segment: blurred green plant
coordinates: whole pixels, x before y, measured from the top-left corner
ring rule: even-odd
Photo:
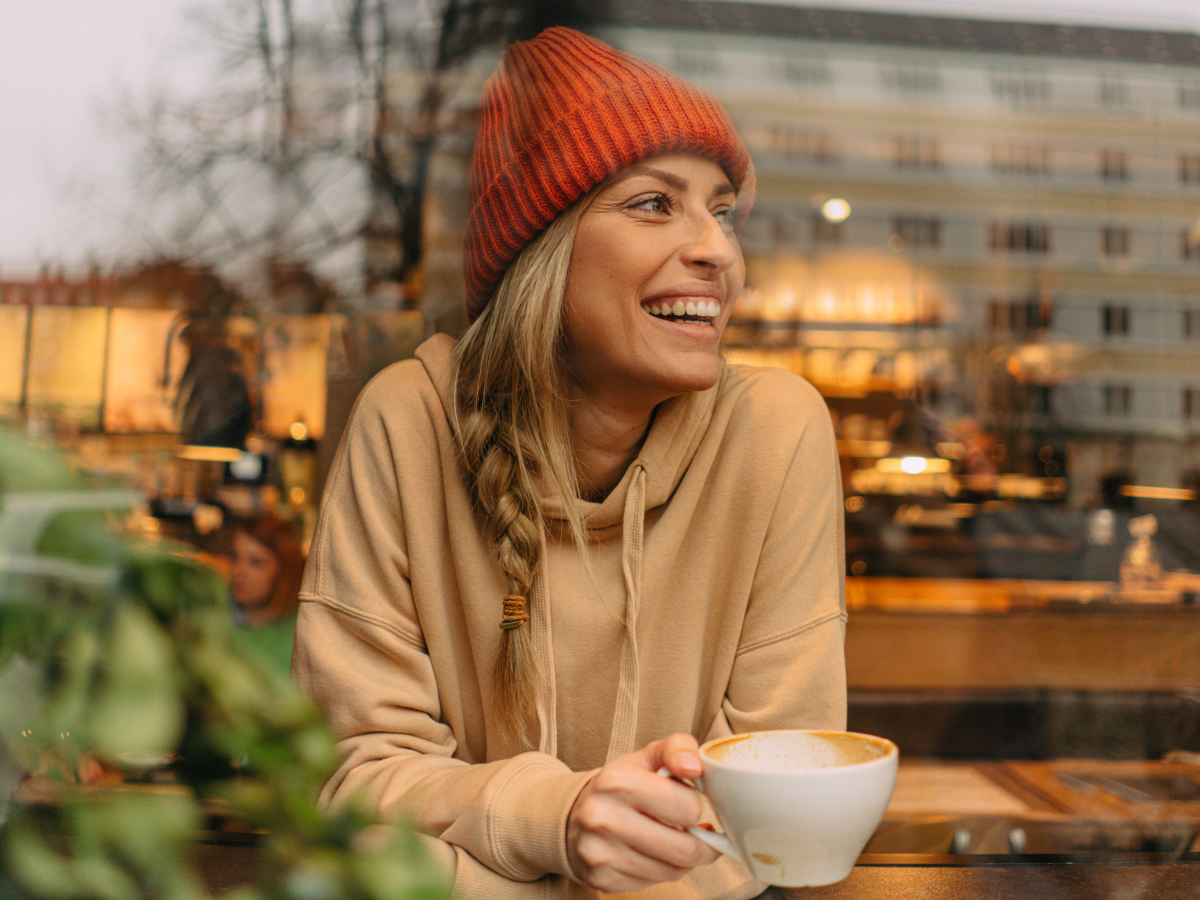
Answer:
[[[106,900],[357,900],[433,900],[450,896],[448,886],[409,828],[378,826],[359,809],[330,814],[319,810],[315,798],[336,764],[335,741],[316,709],[276,667],[256,656],[237,634],[227,613],[227,589],[221,576],[194,558],[167,545],[114,539],[94,514],[56,517],[56,532],[34,577],[11,578],[21,561],[0,550],[0,741],[25,771],[36,771],[52,797],[50,805],[12,804],[0,840],[3,857],[0,892],[31,898]],[[261,865],[253,882],[214,896],[188,849],[214,810],[261,835]],[[80,767],[98,763],[129,772],[170,764],[172,786],[164,790],[99,789],[79,783]],[[15,491],[0,471],[0,514],[42,489],[49,498],[79,496],[80,486],[65,470]],[[9,438],[0,461],[23,472],[50,471],[44,450],[14,450]],[[72,547],[87,560],[86,579],[73,578]],[[110,568],[113,579],[92,578],[98,566]],[[65,565],[55,578],[54,560]]]

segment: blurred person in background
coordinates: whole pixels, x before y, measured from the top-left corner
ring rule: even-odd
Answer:
[[[233,618],[245,638],[269,659],[286,672],[290,667],[300,584],[305,560],[299,529],[290,521],[270,512],[235,524],[231,540],[229,575]]]
[[[753,198],[753,169],[744,144],[715,100],[669,72],[570,29],[554,28],[511,47],[485,88],[471,177],[471,214],[465,241],[468,329],[459,342],[438,334],[363,390],[328,481],[302,591],[293,674],[329,715],[345,757],[321,797],[332,808],[361,793],[381,816],[411,819],[452,874],[457,900],[585,898],[620,890],[648,898],[750,898],[763,890],[740,862],[717,854],[686,830],[705,815],[700,794],[676,779],[701,775],[700,741],[761,729],[846,726],[844,554],[837,452],[828,410],[813,387],[788,371],[724,365],[718,346],[746,272],[736,233]]]

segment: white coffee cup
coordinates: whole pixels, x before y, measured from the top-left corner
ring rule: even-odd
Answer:
[[[725,834],[694,827],[688,830],[715,849],[745,862],[759,881],[782,887],[816,886],[834,883],[846,878],[883,816],[895,783],[899,756],[897,746],[885,738],[849,732],[802,730],[750,732],[708,742],[699,749],[704,774],[694,782],[713,804]]]

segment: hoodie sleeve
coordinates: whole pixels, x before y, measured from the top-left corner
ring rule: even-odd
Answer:
[[[343,761],[321,794],[322,805],[335,808],[358,794],[383,818],[406,818],[453,850],[438,855],[455,869],[456,895],[463,898],[542,896],[538,879],[569,874],[565,842],[567,813],[591,773],[575,773],[553,756],[531,752],[492,762],[475,762],[442,707],[440,697],[452,695],[473,660],[453,660],[451,668],[436,669],[428,651],[410,580],[408,531],[427,526],[414,499],[403,495],[413,487],[408,476],[400,486],[397,467],[410,465],[424,473],[437,469],[437,438],[418,429],[402,432],[392,411],[396,399],[378,385],[363,392],[331,473],[303,581],[293,661],[293,677],[324,711],[339,741]],[[458,603],[454,596],[437,596],[439,605]],[[441,496],[440,481],[428,487]],[[403,434],[403,449],[392,445]]]
[[[776,396],[768,408],[769,422],[747,423],[748,433],[759,435],[759,473],[776,472],[774,477],[757,476],[758,485],[771,484],[777,489],[754,576],[742,631],[722,710],[708,738],[763,729],[794,728],[844,729],[846,724],[844,531],[841,483],[835,438],[825,402],[809,384],[797,377],[776,372],[769,385]]]

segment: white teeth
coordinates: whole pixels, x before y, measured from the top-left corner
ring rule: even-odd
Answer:
[[[720,312],[720,307],[717,301],[711,300],[688,301],[678,300],[673,304],[665,301],[661,303],[655,302],[647,303],[644,308],[650,315],[662,317],[672,316],[679,317],[688,317],[695,324],[705,324],[708,319],[716,318]]]

